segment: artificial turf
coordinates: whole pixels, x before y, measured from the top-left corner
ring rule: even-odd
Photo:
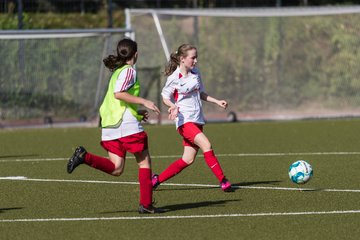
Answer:
[[[105,156],[105,152],[100,146],[100,129],[93,128],[4,129],[0,131],[0,239],[271,239],[360,239],[360,153],[359,149],[360,135],[360,119],[339,119],[333,120],[264,122],[247,122],[220,124],[206,124],[205,133],[210,140],[226,175],[236,188],[233,193],[224,193],[217,187],[218,183],[204,162],[201,152],[193,165],[158,188],[154,193],[156,206],[165,209],[166,213],[155,215],[139,215],[137,211],[138,202],[137,167],[134,159],[129,153],[124,174],[119,177],[114,177],[84,165],[79,167],[71,174],[66,173],[66,162],[76,146],[83,145],[90,152]],[[182,154],[181,140],[173,126],[146,125],[152,158],[153,171],[159,173]],[[297,159],[305,159],[313,166],[314,176],[306,185],[297,186],[288,179],[288,166]],[[22,179],[6,179],[14,176],[26,178]],[[298,187],[305,188],[302,192]]]

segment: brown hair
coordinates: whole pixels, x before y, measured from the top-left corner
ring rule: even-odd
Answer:
[[[108,69],[113,72],[114,71],[118,68],[123,66],[127,63],[126,62],[132,59],[137,51],[137,43],[131,39],[125,38],[121,40],[120,40],[117,45],[117,56],[113,55],[109,55],[109,56],[103,59],[103,62]]]
[[[165,76],[168,76],[172,74],[180,64],[180,57],[185,57],[188,55],[188,51],[197,48],[192,45],[188,44],[183,44],[179,46],[177,51],[173,53],[171,53],[170,58],[170,59],[167,64],[164,72]]]

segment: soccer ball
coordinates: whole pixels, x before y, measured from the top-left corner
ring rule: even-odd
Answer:
[[[303,160],[299,160],[295,162],[289,167],[289,176],[292,182],[296,183],[297,184],[304,184],[308,182],[311,178],[313,175],[313,170],[311,165],[307,162]]]

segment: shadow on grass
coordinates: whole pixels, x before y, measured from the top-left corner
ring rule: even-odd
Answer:
[[[123,213],[138,213],[138,211],[136,210],[119,210],[117,211],[108,211],[100,212],[100,214],[108,214]]]
[[[15,210],[19,210],[24,208],[20,207],[14,207],[12,208],[0,208],[0,213],[2,213],[6,211]]]
[[[164,213],[172,211],[181,210],[193,209],[197,208],[208,207],[223,205],[224,205],[229,202],[236,202],[241,200],[219,200],[217,201],[208,201],[189,203],[176,204],[172,205],[160,206],[161,209],[164,210]],[[129,211],[112,211],[100,212],[100,214],[105,214],[124,213],[129,213],[138,212],[134,210],[132,211],[127,210]]]
[[[242,186],[250,186],[267,184],[276,185],[283,181],[279,181],[275,180],[276,181],[262,181],[248,182],[236,183],[232,183],[232,189],[228,192],[233,192],[238,190],[241,189]],[[162,186],[161,186],[154,191],[178,191],[197,190],[201,190],[216,189],[220,189],[220,186],[218,187],[209,186],[208,188],[207,186],[201,187],[188,187],[172,188],[162,188]],[[165,187],[167,185],[163,186]]]
[[[327,190],[323,188],[319,189],[321,188],[317,189],[309,189],[299,188],[299,192],[321,192]]]
[[[237,187],[246,186],[251,186],[256,185],[269,184],[273,185],[275,184],[275,185],[283,181],[274,180],[276,181],[259,181],[249,182],[233,183],[232,186],[239,186]]]
[[[216,189],[220,187],[187,187],[173,188],[169,188],[169,186],[165,185],[160,187],[155,190],[156,192],[165,191],[180,191],[197,190],[203,190]],[[167,187],[165,188],[162,187]]]
[[[163,206],[159,207],[164,210],[165,210],[165,212],[180,210],[185,210],[198,208],[209,207],[215,206],[224,205],[229,202],[236,202],[241,200],[219,200],[217,201],[206,201],[200,202],[186,203],[170,205]]]

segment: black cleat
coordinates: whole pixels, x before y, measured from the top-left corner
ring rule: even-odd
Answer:
[[[70,159],[69,160],[67,166],[67,171],[69,174],[72,173],[75,168],[81,164],[84,163],[84,159],[86,154],[86,151],[84,147],[80,146],[76,148],[74,153]]]
[[[146,208],[142,205],[140,205],[138,210],[139,214],[151,214],[164,213],[164,210],[159,208],[156,208],[151,205],[150,206]]]

